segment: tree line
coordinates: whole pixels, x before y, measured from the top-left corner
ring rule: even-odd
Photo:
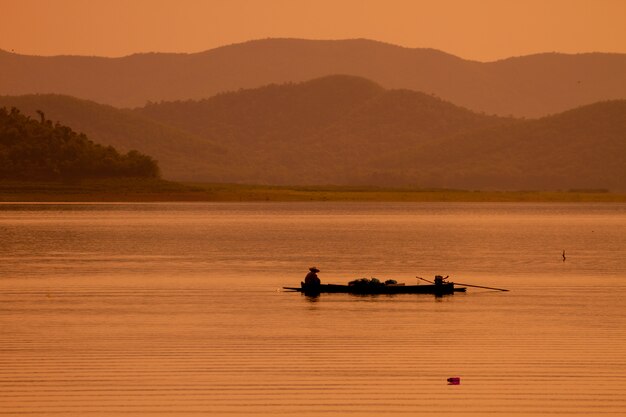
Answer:
[[[90,141],[86,135],[74,132],[70,127],[46,119],[44,113],[39,111],[40,120],[36,120],[24,115],[15,107],[8,109],[3,106],[0,110],[0,179],[17,180],[79,180],[89,178],[130,177],[158,178],[160,174],[158,164],[154,159],[135,150],[122,154],[111,146],[103,146]]]

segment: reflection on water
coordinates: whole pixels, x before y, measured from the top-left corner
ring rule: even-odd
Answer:
[[[622,301],[626,285],[626,205],[614,204],[296,204],[194,204],[0,205],[0,335],[0,414],[69,415],[333,414],[506,415],[626,415],[626,313]],[[507,293],[468,288],[468,292],[439,298],[428,295],[357,296],[331,293],[313,297],[277,290],[285,285],[298,285],[312,263],[320,266],[322,282],[346,283],[357,277],[391,278],[413,285],[417,276],[449,275],[458,281],[513,290]],[[447,385],[450,377],[461,377],[461,385]]]

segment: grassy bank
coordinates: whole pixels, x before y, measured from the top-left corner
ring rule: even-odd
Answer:
[[[125,201],[133,202],[150,201],[174,201],[183,200],[193,192],[193,188],[187,185],[156,179],[146,179],[124,178],[120,179],[86,180],[78,182],[32,182],[0,181],[0,202],[102,202]]]
[[[225,202],[248,201],[350,201],[375,202],[626,202],[626,194],[611,193],[604,191],[585,190],[557,192],[535,191],[484,191],[438,190],[393,188],[330,186],[266,186],[223,184],[184,184],[152,179],[117,179],[113,180],[93,180],[74,183],[12,182],[0,182],[0,202],[108,202],[117,201],[140,202],[163,201],[208,201]]]
[[[210,184],[193,184],[194,189],[201,190],[211,197],[211,201],[353,201],[386,202],[626,202],[626,194],[619,194],[593,190],[583,191],[552,192],[534,191],[475,191],[453,190],[408,189],[398,188],[319,186],[290,187]]]

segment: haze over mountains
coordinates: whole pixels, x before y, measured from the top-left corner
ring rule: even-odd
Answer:
[[[519,117],[540,117],[599,101],[626,98],[626,54],[595,53],[572,55],[550,53],[511,58],[494,62],[484,63],[466,60],[432,49],[406,48],[364,39],[331,41],[291,39],[268,39],[226,46],[195,54],[173,54],[161,53],[139,54],[118,58],[71,56],[42,57],[21,55],[0,51],[0,94],[13,95],[36,93],[53,93],[73,96],[119,107],[143,106],[148,101],[203,99],[224,91],[259,87],[271,83],[300,82],[327,75],[344,74],[359,76],[369,79],[388,89],[408,89],[436,95],[443,99],[478,112]]]
[[[124,151],[135,148],[157,158],[165,178],[182,180],[276,184],[315,184],[409,186],[478,189],[548,189],[603,188],[626,191],[626,100],[601,102],[536,120],[525,120],[483,115],[421,92],[399,89],[386,89],[374,82],[360,77],[336,75],[294,84],[270,85],[220,94],[201,100],[154,103],[133,110],[122,109],[59,95],[37,95],[17,97],[0,97],[0,106],[17,106],[25,112],[44,111],[48,119],[58,120],[88,134],[96,142],[114,145]]]

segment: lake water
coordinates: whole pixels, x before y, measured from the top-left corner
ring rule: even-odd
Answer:
[[[626,415],[626,204],[524,204],[204,203],[152,204],[0,204],[0,415],[144,415],[342,415],[371,416],[385,414],[454,416],[495,415]],[[511,289],[509,293],[469,288],[467,293],[437,298],[429,295],[359,296],[331,294],[316,298],[280,291],[281,286],[298,285],[311,265],[318,265],[322,282],[341,283],[360,277],[392,278],[413,285],[417,276],[449,275],[453,281]],[[461,385],[447,385],[446,378],[460,376]]]

